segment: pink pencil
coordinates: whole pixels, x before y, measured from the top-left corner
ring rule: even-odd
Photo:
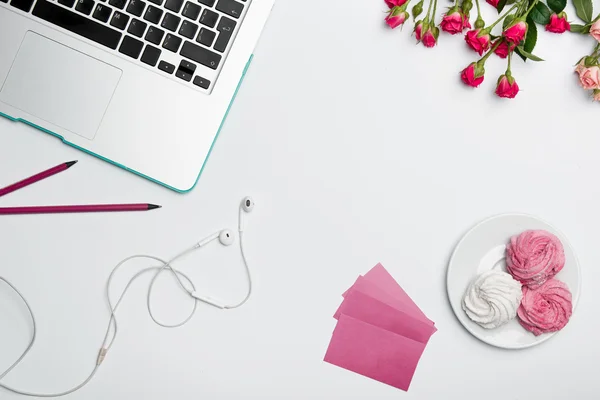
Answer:
[[[158,205],[143,203],[145,204],[116,204],[94,205],[72,205],[50,206],[17,207],[0,208],[0,215],[25,214],[38,214],[61,213],[79,213],[102,212],[114,212],[137,211],[147,211],[162,207]]]
[[[68,169],[78,161],[71,161],[59,165],[20,181],[0,190],[0,197],[20,189],[24,187],[32,184]]]

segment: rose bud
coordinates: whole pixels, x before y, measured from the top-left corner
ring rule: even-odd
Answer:
[[[473,7],[473,4],[471,0],[463,0],[461,7],[462,8],[463,14],[468,15],[470,15],[469,14]]]
[[[546,31],[554,33],[562,34],[566,31],[570,31],[570,25],[566,18],[567,18],[566,13],[562,12],[559,14],[553,13],[550,18],[550,23],[545,26]]]
[[[419,43],[422,39],[423,35],[423,31],[424,25],[423,21],[418,21],[415,26],[414,31],[417,40]]]
[[[489,32],[486,30],[474,29],[476,30],[471,30],[466,33],[465,38],[466,43],[481,56],[486,51],[490,48],[491,38]]]
[[[422,40],[423,43],[425,47],[431,48],[435,46],[439,35],[439,30],[438,28],[434,26],[435,27],[430,27],[424,34]]]
[[[599,102],[600,102],[600,89],[594,89],[593,94],[593,100]]]
[[[393,7],[389,14],[385,19],[386,24],[393,29],[403,24],[409,17],[408,11],[402,11],[401,7]]]
[[[497,8],[499,1],[500,0],[486,0],[487,3],[491,5],[495,8]]]
[[[463,21],[463,30],[466,29],[471,29],[471,25],[469,19],[469,14],[463,10],[462,9]]]
[[[577,67],[576,71],[579,75],[580,84],[583,88],[587,90],[596,89],[600,89],[600,68],[597,66],[593,66],[591,67]]]
[[[440,24],[441,29],[446,32],[454,35],[463,31],[464,26],[463,15],[459,12],[458,8],[451,9],[444,15]]]
[[[399,7],[403,5],[408,1],[406,0],[384,0],[390,9],[395,7]]]
[[[495,93],[500,97],[505,98],[514,98],[518,94],[519,90],[518,84],[510,74],[509,72],[505,75],[501,75],[498,80],[496,89]]]
[[[600,42],[600,18],[599,20],[595,22],[591,25],[590,30],[589,32],[592,37],[599,42]]]
[[[423,0],[422,0],[416,4],[412,9],[412,14],[414,21],[423,11]]]
[[[484,81],[484,77],[485,71],[483,64],[477,62],[473,62],[461,72],[461,80],[466,84],[473,87],[477,87]]]
[[[508,27],[504,30],[503,35],[507,41],[518,45],[525,37],[528,29],[527,23],[522,19],[520,18],[515,21]]]
[[[510,52],[514,51],[515,47],[516,49],[516,44],[507,42],[507,41],[500,38],[499,41],[501,41],[494,51],[494,53],[500,57],[501,58],[506,58]],[[497,42],[497,40],[494,44],[494,47]]]

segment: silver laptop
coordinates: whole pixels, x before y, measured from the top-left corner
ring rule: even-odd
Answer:
[[[55,136],[65,143],[175,190],[184,192],[193,188],[200,175],[238,88],[251,61],[253,50],[275,0],[0,0],[0,115],[32,126]]]

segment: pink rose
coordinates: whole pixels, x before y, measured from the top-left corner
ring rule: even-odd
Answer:
[[[518,45],[525,37],[527,32],[528,27],[526,22],[520,19],[519,19],[504,30],[503,35],[507,41]]]
[[[461,72],[461,78],[464,83],[470,86],[474,87],[478,87],[482,83],[484,79],[484,75],[485,71],[483,66],[478,64],[477,62],[473,62]]]
[[[512,76],[508,75],[501,75],[498,80],[497,87],[495,92],[497,96],[504,98],[513,98],[519,93],[519,88],[517,83]]]
[[[491,5],[495,8],[497,8],[497,6],[499,2],[499,0],[486,0],[487,3]]]
[[[591,25],[590,30],[590,35],[599,42],[600,42],[600,20],[598,20]]]
[[[561,271],[565,263],[565,256],[563,246],[559,239],[551,233],[543,230],[528,230],[517,236],[512,237],[507,247],[506,258],[507,270],[514,278],[532,289],[536,289],[549,279],[553,278],[557,273]]]
[[[514,51],[515,47],[516,49],[516,44],[507,42],[508,41],[501,39],[497,39],[501,41],[500,43],[494,52],[497,55],[501,58],[506,58],[510,52]],[[494,45],[497,43],[496,41]]]
[[[466,33],[465,38],[466,43],[481,56],[486,51],[490,48],[491,39],[489,34],[486,30],[474,29],[476,30],[471,30]]]
[[[523,298],[517,312],[520,324],[527,330],[538,336],[544,333],[555,332],[560,330],[566,326],[572,313],[572,295],[567,286],[561,281],[554,279],[550,279],[538,288],[534,289],[523,286]]]
[[[588,90],[600,88],[600,68],[597,66],[587,67],[583,66],[579,66],[575,68],[579,74],[579,78],[581,86],[585,89]]]
[[[435,27],[431,28],[431,26],[424,34],[422,38],[422,41],[425,47],[431,48],[435,46],[437,41],[437,38],[435,34]]]
[[[440,26],[442,30],[451,34],[456,34],[462,32],[464,25],[463,16],[458,10],[454,9],[453,13],[449,11],[446,15],[443,16]]]
[[[585,69],[585,64],[584,62],[585,56],[577,65],[575,69],[575,71],[578,75],[579,74]]]
[[[467,14],[463,14],[463,30],[466,29],[471,29],[471,25],[469,20],[469,16]]]
[[[567,31],[570,31],[570,24],[566,19],[566,15],[563,11],[558,15],[553,13],[550,18],[550,23],[545,26],[545,30],[553,33],[557,33],[561,34]]]
[[[408,1],[406,0],[384,0],[390,9],[391,8],[398,6],[399,7],[403,5]]]
[[[423,25],[422,21],[418,21],[414,29],[414,31],[417,41],[421,41],[422,39],[422,33]]]
[[[393,29],[403,24],[409,18],[409,14],[405,11],[401,11],[401,7],[393,7],[385,20],[386,24]]]

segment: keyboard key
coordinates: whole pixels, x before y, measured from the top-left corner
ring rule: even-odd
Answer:
[[[182,14],[185,17],[190,19],[195,20],[197,19],[200,13],[201,9],[201,7],[189,1],[185,4]]]
[[[110,25],[122,30],[124,30],[128,23],[130,18],[128,15],[115,11],[112,18],[110,22]]]
[[[11,0],[10,5],[19,9],[25,12],[29,12],[34,2],[34,0]]]
[[[58,3],[67,7],[72,8],[75,3],[75,0],[58,0]]]
[[[201,3],[209,7],[211,7],[215,4],[216,0],[197,0]]]
[[[211,82],[208,80],[199,76],[196,76],[193,81],[193,84],[200,87],[204,89],[208,89],[210,85]]]
[[[126,2],[126,0],[109,0],[109,4],[112,6],[122,10],[125,6]]]
[[[214,46],[215,50],[221,52],[225,51],[229,42],[231,38],[237,22],[226,17],[222,17],[217,27],[217,31],[219,31],[219,35],[216,42]]]
[[[144,19],[154,24],[158,24],[163,14],[163,10],[160,9],[151,5],[149,5],[144,15]]]
[[[130,0],[129,4],[126,11],[129,13],[139,17],[141,16],[146,5],[146,3],[140,0]]]
[[[148,0],[151,2],[159,6],[162,5],[163,0]]]
[[[175,70],[175,66],[167,62],[163,61],[161,61],[158,66],[159,69],[169,74],[172,74],[174,71]]]
[[[162,30],[158,28],[151,26],[148,30],[148,31],[145,37],[145,40],[149,41],[149,42],[154,44],[159,45],[162,40],[163,37],[165,32]]]
[[[45,0],[38,0],[33,10],[33,15],[37,17],[102,45],[112,49],[116,49],[122,36],[120,32],[57,5],[51,3]]]
[[[211,47],[216,36],[215,32],[205,28],[201,28],[200,32],[197,38],[197,42],[198,42],[208,47]]]
[[[161,25],[164,28],[171,31],[175,32],[177,29],[181,20],[181,18],[172,14],[168,13],[166,13],[166,14]]]
[[[179,68],[179,70],[185,71],[191,75],[195,72],[196,68],[196,65],[186,60],[182,60],[180,63]]]
[[[201,23],[212,28],[213,27],[215,26],[218,19],[219,15],[213,11],[206,9],[205,9],[200,18],[200,23]]]
[[[78,0],[75,9],[76,10],[86,15],[90,14],[95,4],[96,3],[92,0]]]
[[[0,0],[0,2],[7,3],[8,3],[8,0]]]
[[[165,8],[172,11],[176,13],[179,13],[183,4],[183,0],[166,0],[165,4],[164,5]]]
[[[171,34],[167,34],[163,43],[163,48],[164,48],[173,52],[177,52],[178,51],[182,41],[182,39],[178,37]]]
[[[144,50],[144,51],[140,60],[144,63],[154,67],[157,63],[159,58],[162,51],[159,49],[149,45],[148,44]]]
[[[107,22],[109,20],[112,10],[112,9],[104,5],[100,4],[98,4],[93,14],[93,18],[97,19],[103,22]]]
[[[184,20],[179,31],[179,34],[186,37],[190,39],[194,38],[198,29],[197,25],[191,22]]]
[[[147,24],[141,20],[133,19],[131,22],[127,31],[129,33],[140,38],[143,36],[147,26]]]
[[[216,70],[221,60],[221,56],[209,50],[199,46],[191,42],[186,41],[183,46],[180,53],[182,56],[194,61],[214,70]]]
[[[185,71],[186,70],[179,69],[177,70],[176,75],[179,78],[189,82],[189,80],[190,82],[193,75]]]
[[[140,41],[129,36],[125,36],[119,48],[119,52],[123,54],[127,55],[133,58],[137,59],[140,54],[143,47],[143,42]]]
[[[244,5],[234,0],[219,0],[217,4],[216,9],[237,19],[240,17],[243,10]]]

